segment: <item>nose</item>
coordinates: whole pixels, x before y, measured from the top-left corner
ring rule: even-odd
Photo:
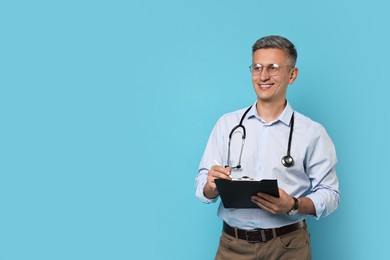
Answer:
[[[270,75],[267,68],[264,68],[259,75],[260,76],[258,76],[261,81],[266,81],[270,79]]]

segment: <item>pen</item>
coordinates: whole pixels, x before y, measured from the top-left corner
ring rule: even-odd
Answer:
[[[221,166],[221,164],[219,164],[215,159],[213,160],[214,162],[217,166]],[[229,176],[232,180],[231,171],[228,175],[228,178]]]

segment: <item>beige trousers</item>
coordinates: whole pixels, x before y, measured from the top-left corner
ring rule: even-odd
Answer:
[[[239,239],[222,232],[218,249],[214,260],[283,260],[311,260],[310,237],[306,224],[305,227],[266,242],[255,243],[248,243],[247,241]]]

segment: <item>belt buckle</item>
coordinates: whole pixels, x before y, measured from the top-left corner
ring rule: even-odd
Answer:
[[[246,240],[250,243],[256,243],[265,242],[266,240],[266,238],[264,230],[260,229],[261,230],[246,230],[245,233]],[[260,232],[260,237],[259,235]]]

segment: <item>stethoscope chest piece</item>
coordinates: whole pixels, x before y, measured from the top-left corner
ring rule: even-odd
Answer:
[[[287,155],[283,157],[281,161],[282,164],[286,167],[290,167],[294,165],[294,161],[292,157],[289,155]]]

